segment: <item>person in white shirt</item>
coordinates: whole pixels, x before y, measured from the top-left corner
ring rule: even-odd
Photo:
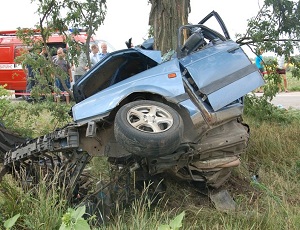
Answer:
[[[277,60],[278,66],[276,70],[278,74],[279,74],[283,77],[284,87],[285,92],[288,92],[287,85],[286,68],[288,64],[289,63],[285,64],[285,56],[282,54],[277,56]],[[278,87],[279,85],[279,89],[281,92],[281,86],[279,83]]]
[[[101,45],[101,53],[99,54],[100,60],[103,58],[108,54],[109,54],[107,51],[107,45],[104,41]]]
[[[91,52],[90,56],[91,64],[92,68],[96,63],[98,63],[100,59],[99,54],[99,48],[97,44],[93,44],[91,47]]]

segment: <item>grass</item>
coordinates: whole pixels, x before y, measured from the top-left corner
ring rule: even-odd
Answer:
[[[60,197],[60,193],[57,191],[57,187],[53,185],[55,184],[50,185],[42,182],[39,186],[33,189],[29,190],[25,189],[26,190],[21,189],[19,184],[9,176],[6,176],[4,180],[0,183],[0,211],[1,215],[3,221],[17,214],[21,214],[14,229],[40,229],[47,230],[58,229],[61,223],[61,218],[63,214],[66,210],[66,204],[65,200]],[[3,224],[1,224],[0,229],[2,229]]]
[[[264,119],[264,110],[255,108],[253,113],[247,113],[244,117],[245,123],[249,124],[252,132],[246,154],[241,157],[242,164],[234,170],[230,180],[221,188],[228,190],[236,203],[236,211],[228,212],[223,212],[216,210],[203,190],[188,183],[169,178],[166,180],[167,188],[166,194],[154,207],[146,196],[147,190],[127,208],[118,212],[109,222],[101,226],[94,225],[92,229],[110,229],[114,230],[121,229],[158,229],[163,226],[167,226],[180,212],[185,211],[181,229],[267,229],[300,229],[300,197],[299,193],[300,187],[300,114],[295,111],[278,111],[268,108],[268,119]],[[0,230],[4,221],[20,212],[21,216],[16,223],[15,229],[58,229],[61,223],[61,217],[68,208],[64,200],[60,198],[59,193],[52,186],[50,190],[42,183],[34,193],[38,196],[32,196],[32,191],[24,192],[10,176],[6,176],[4,181],[0,183]],[[97,178],[101,179],[106,177],[108,168],[105,159],[94,158],[89,165]],[[46,119],[42,122],[50,121],[52,119]],[[255,174],[257,180],[252,179]],[[40,128],[35,132],[41,132]]]
[[[300,91],[300,79],[298,80],[297,78],[293,77],[292,78],[291,72],[287,72],[287,76],[288,88],[289,91]]]

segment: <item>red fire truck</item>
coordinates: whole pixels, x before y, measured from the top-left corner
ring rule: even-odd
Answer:
[[[0,31],[0,85],[6,85],[6,89],[15,90],[17,96],[21,94],[26,91],[26,76],[24,71],[21,65],[15,63],[15,58],[20,55],[25,46],[20,39],[17,38],[15,29],[10,31]],[[59,47],[65,48],[66,44],[64,41],[64,36],[57,34],[53,34],[48,38],[47,44],[50,48],[54,47],[58,48]],[[75,40],[84,43],[86,40],[87,34],[83,32],[75,36]],[[98,40],[94,37],[91,38],[91,43],[97,42],[95,43],[103,42],[100,40]],[[41,39],[41,35],[37,33],[35,36],[37,39]]]

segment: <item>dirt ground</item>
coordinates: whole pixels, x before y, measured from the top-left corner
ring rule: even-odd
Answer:
[[[214,208],[214,205],[210,198],[209,194],[215,194],[221,191],[226,191],[229,193],[233,200],[241,195],[248,198],[248,204],[252,203],[256,200],[260,193],[251,183],[249,179],[243,178],[237,175],[232,175],[224,185],[217,189],[207,188],[204,184],[198,183],[193,183],[176,181],[174,178],[166,178],[167,189],[165,197],[168,203],[169,209],[175,209],[179,207],[185,207],[189,209],[195,207],[196,209],[205,208]]]

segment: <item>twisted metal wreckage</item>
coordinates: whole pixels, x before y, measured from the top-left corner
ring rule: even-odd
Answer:
[[[240,155],[245,151],[249,138],[249,127],[242,122],[244,95],[264,84],[261,74],[238,45],[230,39],[228,32],[222,20],[216,12],[212,12],[197,24],[181,26],[178,33],[178,50],[167,59],[162,59],[160,51],[154,51],[148,41],[144,45],[114,52],[104,58],[75,83],[73,90],[76,103],[72,108],[73,122],[60,129],[36,139],[26,140],[10,135],[2,128],[2,141],[8,145],[3,149],[5,153],[1,178],[7,173],[19,174],[25,171],[25,180],[32,185],[38,184],[41,171],[51,179],[57,169],[68,194],[68,199],[73,201],[92,197],[86,182],[83,178],[83,170],[93,156],[106,156],[114,171],[108,184],[98,183],[97,189],[92,193],[93,199],[100,200],[110,207],[117,202],[127,203],[130,195],[131,174],[134,174],[134,182],[141,185],[144,181],[153,181],[156,188],[156,194],[163,190],[159,182],[166,175],[171,175],[180,180],[201,182],[210,187],[219,188],[228,178],[233,168],[240,164]],[[216,17],[224,35],[207,27],[203,24],[212,16]],[[185,29],[191,36],[184,42],[182,36]]]

